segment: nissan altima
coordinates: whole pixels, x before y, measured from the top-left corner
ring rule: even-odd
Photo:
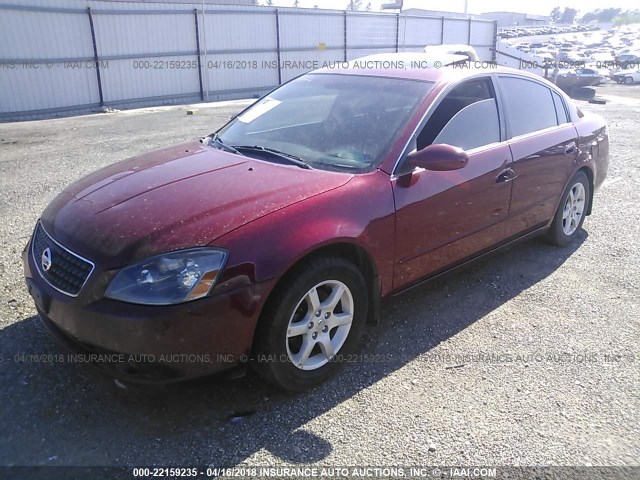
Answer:
[[[599,116],[581,111],[560,89],[536,75],[506,68],[407,68],[407,64],[383,68],[374,62],[369,68],[324,69],[305,74],[277,88],[207,137],[162,149],[108,166],[66,187],[43,212],[23,253],[26,282],[41,319],[54,335],[75,351],[88,355],[117,378],[141,382],[173,381],[229,370],[240,372],[253,365],[267,380],[288,391],[304,390],[325,381],[357,347],[364,325],[380,322],[380,301],[521,240],[539,236],[560,247],[571,242],[592,210],[593,194],[606,177],[609,154],[608,128]]]

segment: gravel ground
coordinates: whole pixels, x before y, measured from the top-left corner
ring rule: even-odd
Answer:
[[[65,185],[89,172],[126,157],[208,133],[244,104],[234,101],[187,116],[183,106],[0,125],[0,427],[0,465],[239,465],[323,464],[336,465],[638,465],[640,457],[640,350],[640,284],[639,239],[640,166],[637,161],[639,101],[613,101],[604,106],[579,102],[582,108],[599,112],[608,119],[612,138],[612,162],[607,182],[596,195],[594,211],[576,242],[562,250],[533,240],[446,280],[407,293],[383,305],[383,326],[368,329],[360,352],[374,354],[373,360],[351,364],[334,379],[314,391],[292,397],[280,394],[253,375],[237,380],[209,379],[180,385],[148,388],[120,384],[82,364],[29,361],[28,354],[65,354],[34,317],[35,310],[23,284],[20,254],[40,212]]]

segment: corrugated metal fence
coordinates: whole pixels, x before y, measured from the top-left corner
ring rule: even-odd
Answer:
[[[126,107],[204,101],[258,96],[303,72],[323,66],[327,62],[340,62],[379,52],[420,51],[427,45],[446,43],[473,44],[484,61],[492,59],[496,36],[496,23],[491,21],[438,17],[409,16],[402,14],[334,11],[330,10],[209,5],[203,10],[199,4],[120,3],[85,0],[42,0],[36,5],[0,5],[0,119],[9,120],[50,116],[61,113],[90,111],[101,106]]]
[[[548,70],[553,70],[544,59],[520,50],[513,46],[506,40],[501,40],[496,43],[495,58],[497,64],[531,72],[547,78],[551,72]]]

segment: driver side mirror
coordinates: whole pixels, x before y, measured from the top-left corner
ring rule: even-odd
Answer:
[[[468,162],[468,155],[463,149],[446,144],[436,144],[428,146],[421,150],[415,151],[409,154],[407,158],[411,165],[433,171],[448,171],[460,169],[466,166]]]

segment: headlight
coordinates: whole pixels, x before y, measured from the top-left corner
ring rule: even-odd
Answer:
[[[105,296],[109,298],[134,303],[152,305],[169,305],[193,300],[207,295],[213,286],[219,273],[223,268],[228,255],[226,251],[212,248],[197,248],[173,252],[152,257],[133,265],[123,268],[113,279],[108,286]]]

